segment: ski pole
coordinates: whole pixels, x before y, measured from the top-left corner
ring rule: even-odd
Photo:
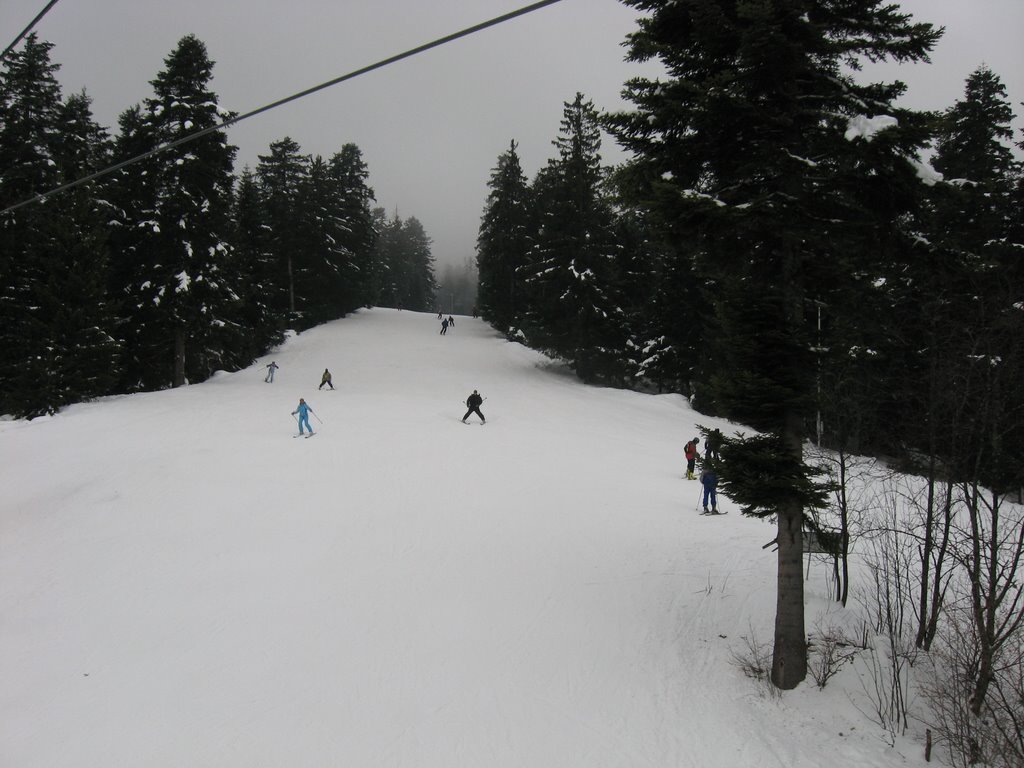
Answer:
[[[312,413],[319,423],[324,424],[324,423],[316,413],[311,409],[309,409],[311,414]]]

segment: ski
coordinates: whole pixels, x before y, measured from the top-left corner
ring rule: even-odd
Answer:
[[[719,516],[728,514],[728,512],[718,511],[702,511],[699,513],[703,516]]]

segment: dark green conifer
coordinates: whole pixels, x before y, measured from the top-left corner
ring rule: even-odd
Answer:
[[[761,508],[757,494],[736,499],[745,507],[775,514],[778,521],[779,580],[772,679],[781,688],[794,688],[806,675],[806,638],[803,613],[802,528],[812,496],[801,490],[803,438],[815,408],[816,363],[812,300],[828,300],[822,289],[838,291],[850,285],[844,276],[866,271],[880,250],[899,238],[893,216],[914,197],[915,170],[910,160],[925,138],[923,120],[894,106],[900,85],[858,85],[845,67],[864,59],[923,59],[939,35],[927,25],[915,25],[894,6],[873,2],[858,4],[788,0],[773,3],[691,0],[626,0],[645,13],[629,42],[632,60],[660,59],[667,72],[659,82],[639,77],[626,85],[636,111],[609,117],[608,124],[643,167],[649,205],[689,241],[680,258],[692,258],[699,278],[710,288],[719,338],[705,338],[715,397],[729,415],[750,424],[765,435],[753,454],[742,450],[723,462],[722,479],[749,474],[760,466],[777,465],[791,488],[775,488],[772,510]]]
[[[516,141],[511,141],[508,150],[499,157],[488,184],[489,192],[477,239],[477,260],[479,275],[478,309],[482,317],[503,333],[510,334],[515,327],[523,277],[521,271],[534,238],[530,231],[529,193],[527,181],[520,164]]]

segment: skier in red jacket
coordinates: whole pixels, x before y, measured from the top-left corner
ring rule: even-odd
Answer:
[[[698,455],[698,449],[697,447],[700,442],[698,438],[695,438],[685,445],[684,452],[687,463],[687,469],[686,478],[691,480],[695,479],[695,466]]]

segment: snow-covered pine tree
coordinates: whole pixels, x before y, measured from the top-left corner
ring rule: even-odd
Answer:
[[[119,273],[128,277],[124,288],[129,345],[134,366],[132,376],[144,387],[179,386],[189,380],[202,380],[219,368],[231,368],[242,362],[233,355],[245,330],[240,326],[240,291],[232,265],[230,209],[236,148],[228,144],[224,131],[214,131],[126,169],[129,174],[150,176],[133,191],[145,196],[126,201],[128,241],[117,257],[122,263]],[[160,146],[214,126],[229,115],[219,108],[217,97],[209,88],[214,62],[209,59],[205,44],[190,34],[180,40],[153,81],[154,96],[145,100],[142,110],[123,115],[122,126],[136,131],[122,138],[122,148],[131,151]]]
[[[108,223],[112,216],[112,208],[107,199],[110,179],[100,179],[63,193],[54,201],[58,209],[52,217],[45,294],[51,308],[49,355],[51,361],[46,382],[49,410],[71,403],[111,393],[119,380],[121,346],[116,337],[118,321],[114,303],[110,301],[108,285],[109,272]],[[76,181],[108,165],[110,153],[109,137],[93,120],[90,100],[84,92],[69,97],[61,108],[61,125],[55,157],[63,183]]]
[[[530,262],[524,270],[530,309],[523,319],[529,342],[569,361],[583,381],[619,379],[625,370],[623,356],[629,334],[618,294],[620,248],[615,237],[615,219],[604,188],[606,172],[601,164],[599,119],[593,104],[578,93],[573,102],[565,102],[559,137],[553,142],[559,154],[537,178],[533,186],[537,216],[536,245],[530,255]]]
[[[714,383],[717,397],[733,417],[757,427],[765,436],[733,453],[733,466],[725,450],[722,486],[751,513],[777,516],[779,569],[772,680],[779,688],[794,688],[806,675],[801,533],[805,515],[823,500],[801,456],[806,423],[813,418],[815,401],[814,306],[821,285],[839,290],[852,270],[869,273],[879,233],[893,232],[892,217],[916,179],[910,157],[924,140],[922,121],[894,106],[900,85],[858,85],[847,68],[864,59],[922,60],[940,35],[928,25],[914,25],[896,6],[876,0],[855,4],[825,0],[624,0],[644,13],[629,40],[631,59],[659,59],[667,71],[660,81],[637,77],[626,85],[636,111],[613,116],[608,122],[619,139],[648,168],[647,177],[658,182],[649,195],[650,205],[692,235],[699,274],[714,280],[714,304],[721,327]]]
[[[97,196],[99,183],[6,214],[0,222],[0,412],[26,416],[55,411],[65,404],[107,393],[116,377],[118,347],[111,335],[115,322],[106,299],[105,205]],[[52,44],[28,36],[23,50],[9,53],[0,80],[0,165],[6,169],[0,177],[0,204],[14,204],[95,171],[106,157],[105,135],[93,122],[87,97],[82,93],[62,103],[55,74],[59,66],[49,61]]]
[[[714,401],[704,396],[708,388],[693,389],[702,382],[698,368],[702,320],[705,325],[710,314],[694,272],[692,259],[682,257],[689,236],[676,231],[645,204],[642,190],[647,184],[636,176],[644,171],[629,162],[614,170],[611,178],[619,243],[621,247],[622,305],[629,319],[630,337],[627,342],[628,369],[635,385],[682,393],[697,399],[703,412],[712,412]]]
[[[343,266],[340,296],[336,299],[338,308],[343,315],[371,302],[372,263],[376,236],[373,213],[374,190],[368,185],[369,170],[357,145],[349,143],[331,157],[329,173],[338,192],[337,204],[339,215],[340,227],[338,244],[345,258]]]
[[[54,208],[52,200],[5,214],[0,222],[0,399],[0,413],[31,414],[38,408],[34,391],[37,380],[45,375],[46,363],[41,357],[46,345],[48,320],[35,298],[38,281],[45,278],[45,257],[48,217]],[[5,171],[0,176],[0,203],[6,207],[57,186],[59,175],[54,156],[54,138],[61,108],[60,89],[55,76],[58,66],[50,61],[51,43],[41,41],[32,33],[21,51],[12,51],[5,60],[0,83],[0,163]]]
[[[529,190],[527,180],[522,170],[516,142],[511,140],[508,150],[500,155],[488,183],[489,191],[477,238],[477,262],[479,275],[478,310],[482,317],[507,336],[514,333],[523,277],[520,272],[534,239],[530,229]]]

